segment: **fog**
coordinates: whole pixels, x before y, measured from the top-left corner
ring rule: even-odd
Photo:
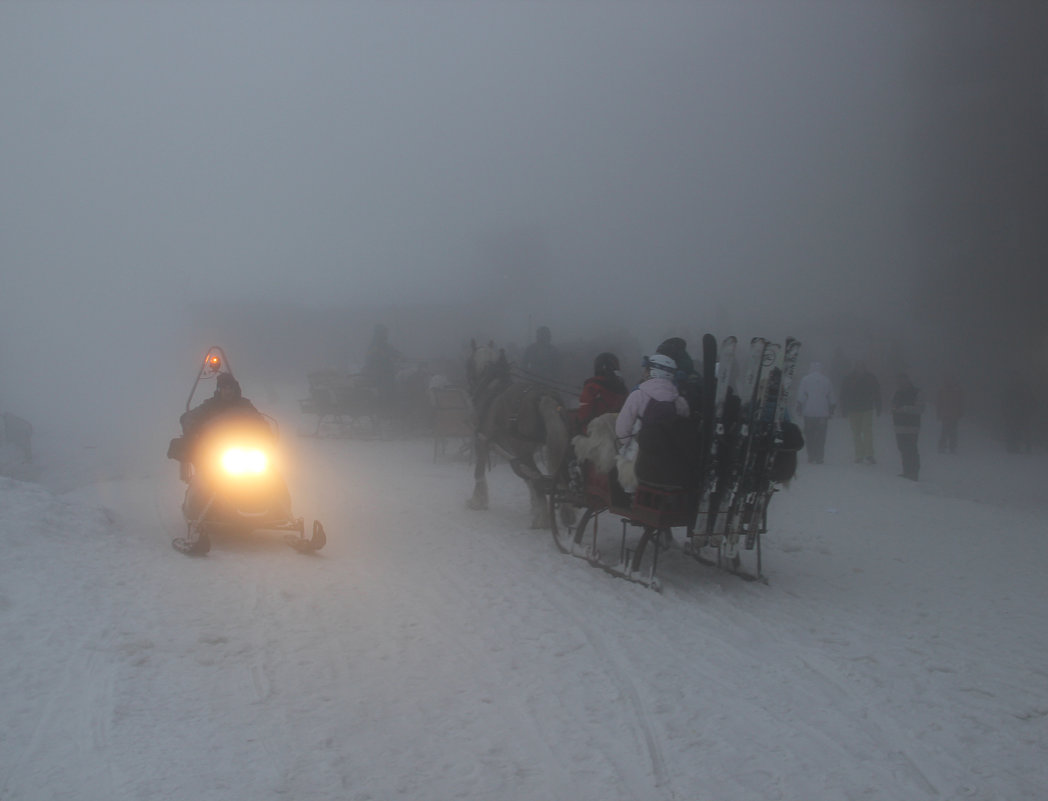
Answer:
[[[650,348],[671,332],[695,339],[703,333],[804,337],[809,358],[829,359],[838,348],[859,359],[871,348],[902,348],[914,370],[931,382],[942,363],[970,359],[971,340],[1048,360],[1043,314],[1048,93],[1043,4],[764,3],[736,2],[3,3],[0,20],[0,407],[33,419],[153,424],[177,416],[204,347],[235,342],[231,358],[254,370],[299,379],[316,366],[349,367],[362,356],[372,324],[384,320],[433,320],[429,332],[391,324],[391,338],[409,356],[455,358],[458,344],[471,337],[526,343],[537,325],[550,325],[556,342],[598,341],[603,331],[626,330]]]

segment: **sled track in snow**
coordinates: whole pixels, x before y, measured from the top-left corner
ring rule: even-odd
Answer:
[[[577,628],[582,638],[571,637],[571,627],[552,625],[548,633],[554,643],[541,642],[541,648],[558,650],[572,666],[578,662],[570,655],[581,648],[596,653],[606,689],[614,688],[624,702],[621,709],[638,747],[631,752],[645,761],[661,798],[672,801],[678,797],[669,788],[669,774],[655,727],[636,687],[601,635],[541,582],[532,584],[525,576],[518,585],[507,587],[495,584],[480,589],[470,575],[484,574],[483,565],[470,565],[469,570],[431,563],[426,582],[412,582],[410,591],[397,595],[411,599],[405,608],[416,615],[419,608],[438,610],[447,606],[449,597],[465,599],[466,607],[479,609],[476,615],[496,614],[500,607],[528,608],[530,616],[548,614]],[[517,658],[526,658],[511,621],[517,620],[520,613],[508,616],[502,629],[478,622],[479,630],[503,632],[494,643],[487,639],[482,646],[462,632],[462,628],[439,614],[427,614],[426,624],[465,655],[474,673],[479,668],[490,677],[481,684],[489,692],[497,695],[530,730],[529,738],[546,754],[543,763],[556,769],[555,786],[562,788],[578,787],[579,774],[564,767],[572,755],[551,746],[551,730],[564,727],[560,741],[586,739],[589,748],[601,753],[619,790],[640,801],[652,798],[652,784],[638,783],[636,764],[619,764],[623,756],[614,754],[585,719],[585,710],[569,692],[566,696],[555,674],[540,685],[520,686],[518,676],[507,670]],[[477,561],[514,559],[516,550],[541,549],[540,559],[564,564],[544,548],[548,540],[538,532],[526,532],[525,538],[535,535],[534,543],[522,543],[515,534],[485,532],[479,541],[484,545],[470,551]],[[431,527],[443,524],[454,530],[459,524],[457,512],[430,518]],[[574,674],[566,674],[574,687],[585,679]],[[603,684],[599,682],[586,696],[598,694]]]
[[[558,609],[565,617],[569,617],[574,625],[582,632],[591,648],[600,656],[603,665],[607,666],[617,685],[623,690],[642,733],[656,788],[666,790],[669,799],[676,799],[677,795],[669,785],[669,776],[662,750],[648,711],[639,694],[635,684],[596,630],[565,605],[557,603]]]

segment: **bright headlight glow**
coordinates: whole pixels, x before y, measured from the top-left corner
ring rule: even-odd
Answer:
[[[230,448],[223,453],[221,459],[222,468],[228,473],[234,475],[259,474],[265,471],[268,461],[266,455],[263,451],[256,449]]]

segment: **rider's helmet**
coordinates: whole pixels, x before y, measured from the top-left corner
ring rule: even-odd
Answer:
[[[241,393],[241,388],[239,384],[232,374],[227,372],[219,373],[217,380],[217,387],[220,393],[224,389],[228,389],[232,390],[235,397],[240,397]]]
[[[673,359],[666,355],[657,353],[651,356],[645,357],[642,365],[650,371],[651,377],[673,379],[676,371],[676,363]]]
[[[620,368],[619,360],[615,354],[608,352],[604,352],[595,357],[594,364],[594,374],[598,376],[609,376],[615,374]]]

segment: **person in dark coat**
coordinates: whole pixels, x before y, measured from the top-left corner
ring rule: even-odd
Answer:
[[[936,414],[941,426],[938,448],[939,453],[956,453],[959,422],[964,413],[964,394],[963,389],[952,374],[946,374],[936,396]]]
[[[1038,399],[1030,383],[1020,371],[1013,369],[1005,386],[1004,403],[1004,419],[1006,450],[1010,453],[1032,453],[1032,428],[1037,409]]]
[[[856,462],[875,463],[873,440],[873,418],[881,414],[881,392],[878,380],[866,367],[863,362],[857,362],[852,372],[847,375],[843,381],[839,398],[842,415],[848,418],[852,429]]]
[[[387,404],[394,402],[397,371],[402,360],[402,354],[389,343],[388,336],[388,331],[385,325],[379,324],[374,327],[371,341],[368,348],[362,373],[369,378],[374,384],[380,403]]]
[[[891,409],[898,448],[901,456],[903,471],[900,476],[917,482],[919,476],[920,464],[918,445],[921,417],[925,405],[919,390],[906,373],[900,373],[898,379],[898,387],[892,398]]]
[[[184,435],[178,440],[173,440],[172,445],[179,444],[174,451],[170,445],[168,455],[180,462],[182,479],[189,484],[183,503],[183,512],[188,520],[197,520],[206,510],[215,490],[206,484],[204,477],[191,469],[190,465],[198,466],[195,460],[201,455],[197,452],[201,436],[210,423],[219,417],[234,416],[240,421],[246,420],[257,421],[268,437],[271,433],[264,417],[250,401],[243,397],[240,386],[231,373],[222,373],[217,378],[217,386],[214,395],[179,417]],[[290,497],[285,487],[277,497],[276,503],[290,515]]]
[[[619,373],[620,364],[616,354],[605,352],[598,355],[594,361],[594,375],[585,381],[579,399],[579,404],[576,414],[576,420],[580,431],[585,432],[590,421],[603,414],[620,410],[629,393]]]
[[[561,359],[559,351],[552,343],[550,329],[546,326],[540,326],[536,331],[536,340],[525,349],[522,362],[523,369],[537,378],[553,381],[560,379]]]
[[[656,349],[656,353],[668,356],[676,362],[677,368],[673,380],[679,392],[687,401],[693,417],[699,416],[702,408],[702,377],[692,358],[688,352],[686,340],[679,337],[672,337],[663,341]]]
[[[180,422],[186,442],[187,453],[191,448],[192,441],[208,422],[218,416],[234,410],[262,417],[251,401],[243,397],[240,385],[231,373],[221,373],[216,380],[217,385],[214,394],[197,406],[181,415]]]

